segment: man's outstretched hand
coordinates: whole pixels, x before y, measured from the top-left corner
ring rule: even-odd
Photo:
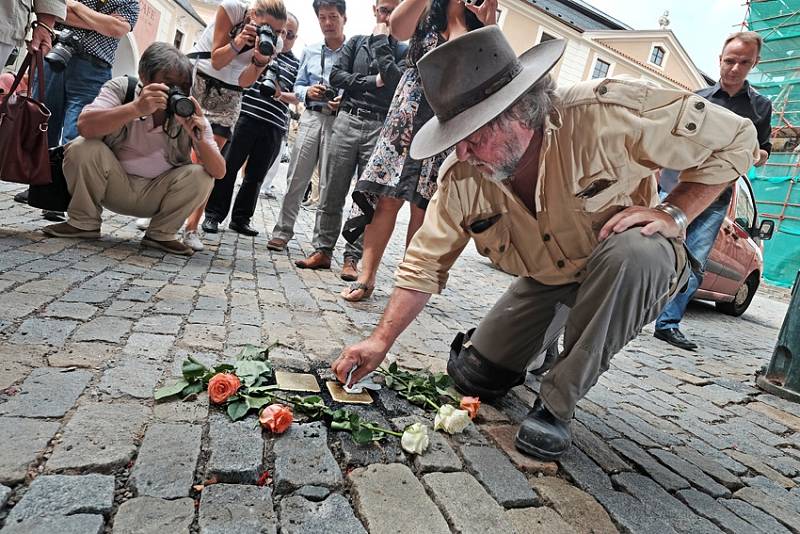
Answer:
[[[351,382],[355,383],[368,374],[378,368],[385,358],[388,350],[384,343],[372,338],[368,338],[358,343],[345,348],[340,356],[332,363],[331,368],[340,382],[346,386],[352,385],[346,383],[348,374],[354,365],[358,366],[351,378]]]

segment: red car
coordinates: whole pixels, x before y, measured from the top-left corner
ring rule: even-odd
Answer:
[[[774,228],[774,220],[763,220],[759,225],[757,209],[751,185],[746,178],[740,177],[736,183],[728,211],[709,257],[703,282],[695,294],[695,298],[715,302],[717,309],[724,313],[735,316],[743,314],[750,304],[758,288],[763,270],[763,256],[759,241],[771,238]]]

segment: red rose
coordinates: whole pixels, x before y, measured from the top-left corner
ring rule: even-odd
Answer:
[[[272,432],[279,434],[285,432],[291,425],[293,421],[293,413],[289,407],[279,404],[273,404],[264,408],[261,412],[259,417],[259,421],[262,427],[267,429]]]
[[[221,404],[236,393],[241,385],[240,379],[236,375],[227,373],[218,373],[210,379],[208,386],[208,392],[211,402],[217,404]]]

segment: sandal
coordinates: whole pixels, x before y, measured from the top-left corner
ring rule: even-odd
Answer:
[[[341,294],[342,298],[349,302],[358,302],[370,298],[374,290],[374,286],[370,287],[366,283],[360,282],[352,282]],[[352,296],[353,293],[360,290],[362,291],[361,296],[357,297]]]

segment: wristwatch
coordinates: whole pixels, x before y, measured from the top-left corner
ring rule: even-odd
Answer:
[[[680,208],[669,202],[663,202],[654,207],[655,209],[667,214],[673,219],[678,226],[681,233],[685,232],[688,226],[688,218],[684,212]]]

